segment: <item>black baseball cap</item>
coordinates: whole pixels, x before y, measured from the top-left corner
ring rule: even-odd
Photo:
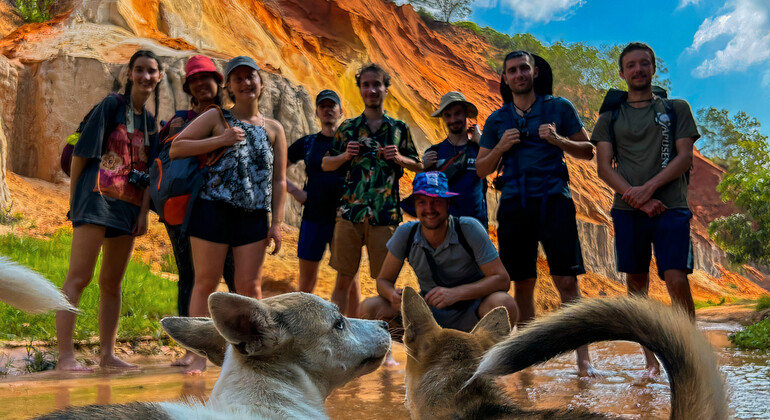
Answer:
[[[252,58],[247,56],[237,56],[228,61],[226,68],[225,75],[225,80],[227,80],[231,72],[236,68],[242,66],[246,66],[258,71],[260,68]]]
[[[338,105],[342,105],[340,99],[337,93],[333,90],[325,89],[317,94],[315,102],[317,107],[320,103],[320,102],[327,99],[332,101]]]

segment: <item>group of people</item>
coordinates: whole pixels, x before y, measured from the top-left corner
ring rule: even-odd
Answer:
[[[207,57],[194,56],[187,63],[184,90],[192,96],[192,110],[180,111],[160,130],[160,140],[176,133],[170,151],[171,158],[218,154],[190,217],[188,233],[167,225],[179,268],[179,315],[208,316],[206,301],[224,274],[232,291],[260,299],[262,266],[269,240],[275,242],[274,253],[280,249],[285,191],[305,206],[298,240],[299,290],[312,293],[327,243],[331,251],[330,265],[338,272],[331,300],[348,316],[387,320],[398,325],[402,289],[394,287],[406,259],[413,268],[422,293],[440,326],[468,331],[492,308],[506,306],[512,324],[525,324],[535,316],[534,293],[537,275],[538,244],[542,245],[554,283],[564,304],[580,298],[577,276],[585,272],[564,153],[587,161],[597,156],[598,174],[616,193],[612,211],[619,271],[627,274],[628,294],[646,295],[652,247],[672,300],[695,316],[687,275],[693,268],[686,180],[694,142],[699,136],[688,103],[654,95],[655,54],[647,44],[631,42],[619,56],[619,73],[629,88],[616,109],[601,114],[590,138],[571,102],[553,95],[546,62],[526,51],[513,51],[504,58],[501,82],[502,107],[489,116],[483,129],[467,120],[478,117],[478,108],[457,91],[445,94],[433,116],[444,120],[448,137],[427,150],[420,159],[408,125],[383,111],[391,80],[387,71],[375,63],[363,66],[354,77],[364,103],[363,114],[340,123],[343,111],[339,94],[327,89],[317,94],[315,104],[322,131],[295,140],[288,149],[281,124],[260,114],[258,104],[262,83],[255,60],[242,56],[228,61],[224,77]],[[139,50],[129,63],[129,83],[120,101],[109,95],[89,120],[73,153],[71,216],[74,228],[71,266],[63,289],[74,305],[91,277],[100,248],[104,251],[101,281],[100,331],[102,366],[130,367],[113,353],[120,302],[120,283],[136,236],[146,231],[149,194],[131,181],[132,171],[144,171],[159,147],[154,120],[143,105],[158,84],[162,68],[153,53]],[[72,341],[75,315],[58,312],[59,369],[87,369],[75,362]],[[501,195],[497,212],[499,252],[488,235],[487,179],[491,174]],[[361,302],[358,274],[364,245],[378,294]],[[287,166],[304,160],[307,181],[303,189],[286,180]],[[398,184],[406,169],[415,173],[412,195],[401,200]],[[579,376],[593,375],[587,346],[577,350]],[[192,371],[205,370],[205,359],[190,353],[177,362]],[[649,375],[660,373],[657,359],[645,348]],[[220,107],[222,84],[234,105],[224,112]],[[401,224],[404,211],[418,220]],[[514,298],[507,293],[513,280]]]

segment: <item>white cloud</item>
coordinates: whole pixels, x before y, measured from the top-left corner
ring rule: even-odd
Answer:
[[[523,21],[538,22],[546,23],[552,21],[556,21],[563,20],[570,16],[573,12],[584,4],[588,0],[542,0],[538,1],[532,0],[478,0],[473,4],[477,7],[488,8],[500,6],[507,8],[514,12],[514,17]]]
[[[721,15],[704,20],[695,34],[689,52],[694,53],[704,46],[717,39],[729,39],[722,49],[716,51],[712,57],[703,61],[692,73],[695,77],[704,78],[737,70],[742,70],[751,65],[770,61],[770,3],[765,0],[734,0],[720,11]]]
[[[697,6],[699,4],[701,0],[680,0],[679,4],[678,9],[681,9],[686,7],[689,5]]]

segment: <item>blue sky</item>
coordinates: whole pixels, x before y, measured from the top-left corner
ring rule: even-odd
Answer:
[[[649,43],[666,64],[672,84],[671,97],[688,99],[694,111],[709,106],[728,109],[731,113],[744,111],[760,120],[763,134],[770,134],[770,13],[770,0],[652,0],[640,1],[618,0],[476,0],[472,7],[473,12],[469,18],[481,26],[489,26],[501,32],[511,34],[529,32],[547,44],[562,40],[569,43],[582,42],[596,46],[642,41]]]

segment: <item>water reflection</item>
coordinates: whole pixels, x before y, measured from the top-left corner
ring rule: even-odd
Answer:
[[[644,378],[644,359],[638,345],[626,342],[607,342],[591,346],[592,357],[604,378],[594,380],[577,378],[573,354],[564,355],[545,363],[499,380],[516,403],[525,408],[540,409],[545,408],[584,407],[594,411],[634,418],[668,418],[670,411],[669,385],[666,378],[651,380]],[[171,368],[164,365],[148,365],[139,372],[83,374],[63,374],[52,372],[3,379],[0,383],[0,418],[23,418],[46,413],[72,405],[123,403],[133,401],[204,401],[211,391],[219,372],[218,368],[211,368],[205,376],[189,377],[179,373],[179,368]],[[726,334],[739,328],[735,325],[705,324],[700,326],[717,351],[721,370],[725,375],[730,397],[730,407],[735,417],[741,419],[770,418],[770,355],[766,352],[745,352],[729,349]],[[343,420],[409,418],[404,403],[404,370],[406,358],[402,346],[397,344],[393,351],[399,366],[380,369],[334,392],[327,401],[328,414],[332,419]]]

